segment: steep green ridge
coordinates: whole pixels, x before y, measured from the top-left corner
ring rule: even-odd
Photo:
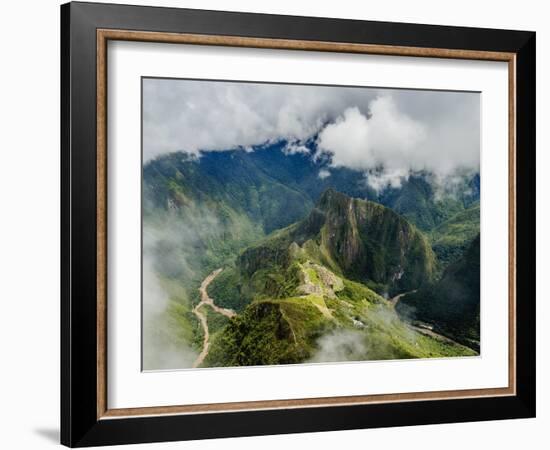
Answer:
[[[435,262],[430,246],[422,233],[404,219],[383,206],[367,201],[350,198],[333,190],[327,190],[307,218],[272,234],[256,245],[245,250],[234,265],[228,267],[210,284],[209,293],[220,306],[233,308],[240,313],[213,340],[204,366],[288,364],[301,362],[412,358],[476,354],[472,350],[443,338],[424,335],[399,318],[390,302],[361,282],[369,282],[379,288],[397,292],[414,289],[431,281]]]
[[[249,289],[257,289],[252,302],[213,339],[209,353],[204,363],[206,367],[281,364],[308,362],[393,359],[475,355],[474,351],[443,338],[427,336],[417,331],[399,318],[391,303],[364,285],[339,276],[325,267],[309,259],[308,252],[293,242],[286,268],[273,266],[259,278],[268,282],[270,275],[287,281],[285,287],[272,292],[269,283],[259,283],[255,273],[251,278]]]
[[[477,350],[479,349],[480,299],[480,238],[479,233],[469,246],[463,256],[447,267],[440,281],[403,297],[397,306],[398,313],[406,317],[432,324],[435,330]]]
[[[480,206],[478,201],[467,209],[460,212],[436,227],[431,233],[432,247],[443,267],[447,266],[451,262],[457,260],[466,250],[475,237],[479,234],[480,226]]]
[[[264,267],[266,262],[276,266],[286,266],[291,256],[291,244],[296,243],[309,258],[348,278],[369,284],[379,292],[392,294],[415,289],[423,284],[432,280],[435,269],[435,257],[425,236],[406,220],[389,209],[373,202],[351,198],[329,188],[321,197],[317,205],[306,219],[277,232],[262,242],[248,249],[239,257],[238,264],[244,274],[251,276]]]

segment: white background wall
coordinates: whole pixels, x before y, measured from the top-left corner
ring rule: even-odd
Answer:
[[[0,18],[2,68],[0,76],[0,293],[0,449],[40,449],[56,445],[58,440],[59,404],[59,72],[59,0],[28,0],[4,2]],[[550,420],[549,355],[550,329],[544,322],[549,316],[548,294],[542,283],[550,271],[550,264],[544,254],[550,251],[548,201],[544,193],[550,192],[550,177],[544,173],[550,168],[548,123],[550,32],[549,15],[543,2],[534,0],[489,2],[466,0],[458,2],[443,2],[435,0],[395,0],[364,2],[349,0],[325,1],[270,0],[261,2],[252,0],[132,1],[137,4],[363,19],[532,30],[537,31],[537,158],[538,212],[537,223],[538,383],[538,419],[355,431],[148,445],[135,448],[235,449],[326,448],[395,448],[407,445],[407,450],[439,448],[451,449],[484,448],[515,449],[528,446],[532,449],[548,448]]]

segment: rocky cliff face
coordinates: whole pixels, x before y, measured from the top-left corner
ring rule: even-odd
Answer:
[[[386,291],[390,293],[415,289],[432,279],[435,267],[435,257],[425,236],[405,219],[381,205],[368,201],[351,198],[330,188],[321,197],[317,205],[306,219],[276,233],[260,244],[244,252],[239,259],[239,265],[249,276],[267,265],[286,266],[290,260],[289,251],[291,244],[299,245],[309,258],[329,267],[350,278],[378,285],[380,291]]]
[[[360,280],[369,280],[387,285],[393,290],[413,289],[430,280],[434,271],[435,258],[425,236],[405,219],[389,209],[376,203],[359,199],[353,199],[333,190],[327,190],[320,199],[319,208],[326,213],[326,219],[323,236],[323,244],[338,262],[344,272]]]

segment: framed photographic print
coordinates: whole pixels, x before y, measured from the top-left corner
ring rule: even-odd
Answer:
[[[69,2],[61,7],[62,100],[62,194],[61,441],[69,447],[531,417],[535,416],[535,33],[529,32]]]

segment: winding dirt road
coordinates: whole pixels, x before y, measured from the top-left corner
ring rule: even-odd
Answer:
[[[402,297],[403,297],[408,294],[415,293],[417,292],[416,288],[415,290],[410,291],[397,295],[390,299],[389,300],[390,304],[395,307]]]
[[[223,269],[219,268],[208,275],[203,281],[199,289],[201,300],[195,307],[193,311],[201,323],[204,332],[203,345],[203,349],[193,364],[193,369],[201,365],[208,353],[210,345],[209,339],[210,339],[208,324],[206,312],[201,309],[203,305],[208,305],[217,313],[221,314],[229,318],[236,316],[236,312],[230,309],[221,308],[215,304],[213,299],[208,296],[207,290],[208,286],[219,274]]]

